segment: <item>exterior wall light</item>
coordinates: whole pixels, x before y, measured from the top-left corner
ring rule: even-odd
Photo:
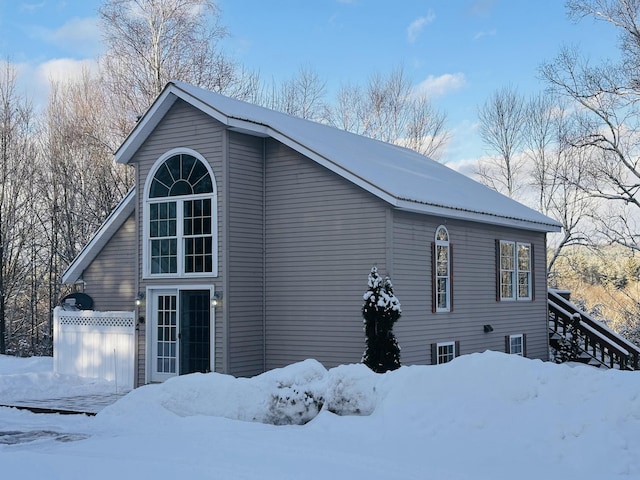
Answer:
[[[222,297],[223,297],[221,292],[215,292],[211,298],[211,306],[214,307],[220,306],[222,302]]]
[[[483,327],[485,333],[488,333],[493,332],[494,329],[493,328],[490,324],[485,324]]]
[[[140,306],[145,297],[145,295],[143,292],[139,292],[135,298],[135,304],[136,306]]]

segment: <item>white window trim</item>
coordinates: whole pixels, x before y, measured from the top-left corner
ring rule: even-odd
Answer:
[[[435,298],[436,305],[435,306],[436,312],[449,312],[451,307],[451,303],[450,299],[451,295],[451,277],[450,266],[451,262],[450,253],[450,238],[449,233],[445,226],[441,225],[436,229],[435,238],[435,248],[433,262],[434,262]],[[437,262],[438,246],[446,246],[447,250],[447,264],[446,287],[446,306],[443,308],[438,306],[438,266]],[[438,233],[441,230],[445,230],[447,237],[447,241],[438,240]]]
[[[497,267],[499,270],[499,275],[498,280],[500,283],[498,287],[500,294],[500,301],[532,301],[532,280],[533,260],[531,256],[531,243],[527,242],[519,242],[503,240],[499,240],[500,245],[498,262]],[[513,245],[513,263],[514,267],[512,275],[512,287],[513,295],[510,297],[504,297],[502,289],[502,275],[503,271],[502,264],[502,245],[505,244]],[[518,267],[518,247],[523,245],[529,247],[529,260],[530,270],[528,270],[529,279],[528,284],[528,296],[519,296],[519,275],[520,271]]]
[[[176,148],[168,151],[158,158],[149,171],[145,181],[143,202],[142,209],[143,213],[142,224],[143,228],[142,249],[142,279],[183,278],[195,278],[218,277],[218,258],[219,242],[218,233],[217,182],[210,165],[204,157],[194,150],[187,148]],[[183,213],[180,208],[176,209],[177,220],[176,231],[178,257],[177,262],[177,273],[164,273],[152,274],[150,263],[150,227],[149,223],[150,209],[150,204],[174,201],[180,203],[186,200],[201,199],[204,198],[211,198],[212,216],[211,220],[212,236],[212,272],[202,272],[184,273],[184,249],[182,232],[183,226],[182,218]],[[160,166],[171,157],[179,154],[185,154],[193,156],[204,164],[212,180],[213,192],[209,195],[199,194],[149,199],[149,193],[154,175]]]
[[[436,364],[440,365],[443,364],[448,363],[452,360],[456,358],[456,355],[455,342],[451,341],[449,342],[442,342],[436,343]],[[439,351],[440,347],[450,347],[448,346],[452,347],[452,351],[453,355],[450,361],[448,362],[440,362],[440,356]]]
[[[169,285],[147,286],[145,295],[146,303],[145,308],[147,321],[145,333],[148,340],[145,343],[146,364],[145,373],[145,385],[151,382],[154,357],[154,347],[153,342],[149,340],[154,338],[152,329],[156,328],[153,311],[154,306],[152,301],[154,292],[159,292],[176,293],[177,297],[177,307],[178,313],[180,307],[179,303],[180,291],[185,290],[209,290],[211,300],[214,296],[216,291],[215,285],[191,284],[182,285],[170,284]],[[210,308],[210,371],[215,372],[215,309],[211,301]],[[179,373],[167,375],[167,379],[177,375]],[[176,352],[179,359],[179,346]],[[179,362],[177,365],[177,371],[179,371]]]
[[[514,335],[509,335],[509,354],[519,355],[520,356],[524,356],[524,338],[523,334],[518,334]],[[520,340],[520,345],[521,351],[519,352],[513,352],[512,349],[512,340],[517,338],[521,339]]]

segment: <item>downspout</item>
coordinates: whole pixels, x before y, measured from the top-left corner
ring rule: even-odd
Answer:
[[[222,307],[223,323],[222,327],[224,343],[223,344],[224,348],[223,357],[222,373],[229,374],[230,352],[229,325],[229,292],[228,288],[229,280],[229,227],[230,209],[229,202],[230,196],[229,179],[230,175],[229,160],[229,130],[225,128],[222,134],[222,170],[223,181],[221,186],[224,192],[224,201],[222,218],[224,223],[223,226],[223,263],[224,261],[222,282],[223,288],[223,294],[226,300],[222,302]]]
[[[545,311],[546,316],[545,321],[545,330],[546,348],[547,356],[546,361],[550,360],[549,355],[550,348],[549,323],[549,272],[547,268],[547,260],[546,256],[547,248],[547,237],[548,233],[545,232],[543,242],[544,249],[543,250],[543,255],[538,254],[538,257],[541,257],[543,262],[545,275],[544,274],[545,289],[544,293]],[[535,263],[533,267],[535,270]]]
[[[149,382],[150,376],[149,367],[150,357],[147,353],[147,347],[149,339],[147,335],[147,323],[146,306],[150,299],[146,299],[140,306],[134,304],[134,320],[135,324],[134,333],[134,389]],[[135,187],[134,210],[134,241],[135,245],[134,249],[135,265],[134,297],[136,297],[140,291],[140,280],[142,275],[141,254],[141,230],[139,222],[142,220],[140,198],[140,172],[139,164],[135,166],[134,183]],[[144,361],[140,363],[140,329],[144,329]],[[143,372],[139,371],[141,364],[143,367]]]
[[[262,251],[262,303],[262,341],[263,371],[266,371],[266,359],[267,355],[266,342],[266,331],[267,333],[266,316],[267,312],[266,305],[267,296],[266,293],[267,285],[266,280],[267,276],[266,271],[266,267],[267,263],[266,258],[266,215],[267,211],[266,200],[266,148],[266,138],[263,138],[263,148],[262,155],[263,159],[262,169],[263,167],[262,183],[262,244],[263,242]]]

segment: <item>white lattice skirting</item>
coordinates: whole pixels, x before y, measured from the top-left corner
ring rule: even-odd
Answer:
[[[134,367],[135,318],[133,312],[68,311],[58,307],[54,311],[54,372],[92,378],[99,378],[114,382],[114,387],[118,392],[133,389]]]

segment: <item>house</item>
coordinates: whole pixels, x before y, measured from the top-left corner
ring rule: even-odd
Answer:
[[[548,359],[545,234],[561,230],[557,222],[413,151],[242,102],[180,82],[170,82],[115,154],[116,161],[136,167],[136,185],[64,274],[64,283],[78,283],[93,298],[95,310],[137,310],[136,384],[161,381],[177,374],[211,370],[246,377],[311,357],[328,367],[360,361],[364,346],[361,306],[371,265],[390,276],[404,312],[394,330],[402,349],[402,364],[432,364],[445,362],[457,355],[489,349]]]

